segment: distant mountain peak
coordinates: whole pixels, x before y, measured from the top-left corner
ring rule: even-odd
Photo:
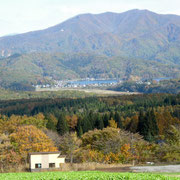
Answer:
[[[180,16],[164,15],[160,15],[146,9],[142,10],[134,9],[121,13],[106,12],[99,14],[81,14],[71,18],[59,24],[41,31],[37,31],[11,36],[0,38],[0,54],[7,55],[5,54],[40,52],[81,53],[92,53],[110,56],[118,55],[118,54],[137,57],[150,59],[156,57],[164,49],[170,48],[171,46],[169,39],[173,40],[175,35],[176,42],[179,42],[179,38]],[[169,24],[173,24],[177,29],[173,36],[169,35],[170,29]]]
[[[44,79],[48,80],[57,79],[96,78],[123,78],[127,79],[131,77],[137,79],[159,77],[180,77],[180,16],[170,15],[162,15],[146,10],[133,9],[122,13],[105,12],[100,14],[81,14],[71,18],[59,24],[44,30],[30,32],[13,36],[0,37],[0,58],[0,74],[0,85],[15,82],[35,82]]]

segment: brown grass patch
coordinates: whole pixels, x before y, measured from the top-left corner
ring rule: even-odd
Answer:
[[[61,170],[64,171],[78,171],[95,170],[106,171],[115,172],[119,172],[117,171],[122,172],[124,170],[128,171],[130,166],[132,165],[128,164],[127,165],[121,164],[108,164],[92,163],[75,163],[73,164],[67,163],[61,165]]]

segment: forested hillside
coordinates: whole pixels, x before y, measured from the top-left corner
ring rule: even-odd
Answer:
[[[143,82],[139,83],[131,81],[127,82],[125,82],[115,87],[109,89],[112,89],[110,90],[121,91],[137,92],[146,93],[165,93],[176,94],[180,93],[180,79],[172,79],[168,80],[162,80],[158,82],[159,81],[154,80],[149,84],[146,83],[148,82]]]
[[[4,87],[8,87],[12,88],[17,83],[25,84],[26,86],[34,84],[53,83],[51,79],[61,80],[87,78],[114,78],[138,80],[143,79],[148,79],[160,77],[170,77],[175,78],[180,77],[180,66],[172,63],[162,63],[154,61],[131,58],[131,59],[119,56],[115,57],[110,57],[88,54],[69,54],[55,53],[51,54],[47,53],[33,53],[31,54],[26,54],[22,55],[18,54],[10,57],[1,59],[0,62],[0,85]]]
[[[1,55],[5,55],[17,53],[44,52],[60,52],[69,53],[80,52],[100,54],[104,54],[108,56],[121,55],[131,57],[136,57],[146,59],[167,60],[179,64],[180,21],[180,17],[175,15],[162,15],[146,10],[139,10],[135,9],[122,13],[111,13],[111,12],[99,14],[86,14],[78,15],[66,21],[48,29],[21,34],[13,36],[3,37],[0,38],[0,49]]]
[[[139,95],[108,97],[93,97],[76,99],[37,99],[0,101],[0,134],[1,170],[16,165],[25,164],[28,152],[41,151],[48,151],[60,149],[63,153],[67,155],[67,159],[72,162],[128,163],[134,160],[139,164],[146,161],[165,162],[180,162],[179,155],[180,140],[179,136],[180,120],[180,95],[156,94],[152,95]]]
[[[176,78],[180,76],[180,17],[175,15],[161,15],[145,10],[133,10],[122,13],[106,13],[94,15],[95,14],[85,14],[76,16],[62,23],[44,30],[31,32],[12,36],[0,37],[0,85],[6,87],[15,82],[29,84],[44,82],[50,82],[54,79],[69,79],[93,77],[94,78],[115,78],[136,79],[166,77]]]

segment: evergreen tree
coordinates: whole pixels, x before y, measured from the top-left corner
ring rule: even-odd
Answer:
[[[46,114],[45,117],[47,120],[46,128],[47,126],[47,128],[55,131],[56,129],[57,123],[58,121],[56,117],[52,114]]]
[[[90,111],[88,115],[89,116],[85,118],[88,119],[89,123],[90,121],[91,126],[89,126],[93,129],[97,127],[95,127],[96,125],[96,115],[92,112],[94,111]]]
[[[115,112],[111,111],[109,117],[109,121],[111,118],[114,119],[114,113]]]
[[[147,134],[148,130],[148,125],[146,119],[146,118],[143,111],[140,111],[139,116],[138,130],[136,131],[138,131],[140,135],[144,136],[144,139]]]
[[[85,117],[83,121],[83,127],[82,125],[83,131],[83,133],[88,132],[88,131],[93,129],[92,126],[91,122],[90,122],[89,118]]]
[[[109,122],[107,121],[109,121],[109,117],[107,113],[106,113],[103,118],[104,127],[107,127]]]
[[[68,125],[66,120],[64,114],[60,114],[58,118],[57,128],[57,132],[61,135],[63,135],[69,131]]]
[[[102,129],[101,130],[104,128],[104,123],[102,118],[101,116],[99,123],[98,129]]]
[[[144,116],[142,112],[140,112],[139,117],[138,132],[142,135],[143,135],[145,140],[150,141],[150,142],[155,140],[156,136],[157,136],[159,131],[158,128],[155,115],[154,112],[154,110],[150,110],[152,111],[148,111]]]
[[[98,114],[96,115],[95,128],[99,129],[103,129],[104,127],[104,123],[102,117]]]
[[[81,137],[83,135],[83,131],[82,124],[83,124],[82,120],[83,122],[82,117],[79,117],[78,119],[77,128],[76,129],[78,137]]]
[[[116,111],[114,116],[115,122],[116,120],[117,126],[118,128],[122,128],[123,127],[122,124],[121,118],[118,112]]]
[[[150,128],[149,126],[151,134],[153,137],[154,139],[157,135],[158,137],[159,131],[157,123],[155,114],[153,109],[152,109],[149,114],[150,114],[149,118],[150,118],[149,122],[150,124]]]

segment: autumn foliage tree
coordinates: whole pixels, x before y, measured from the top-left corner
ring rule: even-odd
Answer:
[[[70,130],[74,131],[77,125],[78,120],[78,116],[74,114],[74,115],[71,116],[67,116],[65,117],[68,124],[68,126],[70,129]]]
[[[140,161],[144,161],[148,159],[149,157],[145,154],[146,152],[150,153],[150,149],[148,149],[149,145],[149,143],[144,140],[143,141],[143,137],[136,133],[136,134],[131,133],[118,128],[107,127],[109,128],[105,128],[102,130],[98,130],[90,131],[84,134],[81,138],[82,142],[81,147],[80,154],[83,161],[92,161],[110,163],[126,163],[134,161],[132,160]]]
[[[28,126],[21,126],[17,128],[15,132],[10,135],[10,139],[12,144],[15,148],[17,152],[21,154],[26,158],[28,152],[42,152],[53,151],[57,151],[57,150],[56,146],[55,148],[53,143],[46,135],[46,134],[39,129],[34,126],[30,125]]]
[[[42,99],[27,99],[18,100],[0,101],[0,134],[10,137],[9,142],[4,140],[1,146],[6,148],[1,152],[7,155],[6,149],[10,152],[8,156],[8,162],[12,162],[13,165],[16,160],[12,158],[19,154],[26,154],[31,151],[43,151],[48,149],[45,142],[47,138],[37,132],[45,132],[48,137],[52,140],[57,147],[61,144],[68,145],[60,137],[73,132],[77,132],[78,137],[82,140],[78,156],[74,156],[74,159],[79,156],[78,162],[87,161],[103,162],[108,163],[129,162],[135,159],[139,162],[144,162],[148,160],[155,160],[175,162],[179,161],[179,139],[180,111],[180,94],[173,95],[165,94],[141,94],[137,95],[108,97],[71,98],[73,99],[64,98]],[[36,127],[36,129],[25,131],[26,126],[31,126]],[[4,142],[9,143],[10,147],[4,146]],[[70,150],[74,148],[69,143]],[[62,150],[66,153],[71,151]],[[72,142],[68,137],[68,142]],[[69,158],[71,153],[68,153]],[[21,134],[22,128],[24,130]],[[137,133],[142,135],[141,137]]]
[[[47,123],[47,121],[42,113],[40,113],[34,116],[25,116],[27,115],[21,116],[13,115],[8,118],[9,117],[5,117],[1,120],[0,125],[0,129],[2,132],[10,134],[14,132],[19,126],[26,125],[32,125],[37,127],[38,128],[45,128]]]
[[[117,128],[117,124],[113,118],[112,118],[108,121],[109,123],[109,127],[116,128]]]
[[[176,125],[176,126],[171,125],[169,129],[166,130],[166,134],[164,138],[164,142],[159,146],[158,147],[157,151],[156,151],[160,161],[171,162],[180,162],[180,125]]]
[[[4,134],[0,134],[0,172],[2,172],[6,171],[11,167],[20,163],[21,161],[21,157],[15,152],[8,136]]]

